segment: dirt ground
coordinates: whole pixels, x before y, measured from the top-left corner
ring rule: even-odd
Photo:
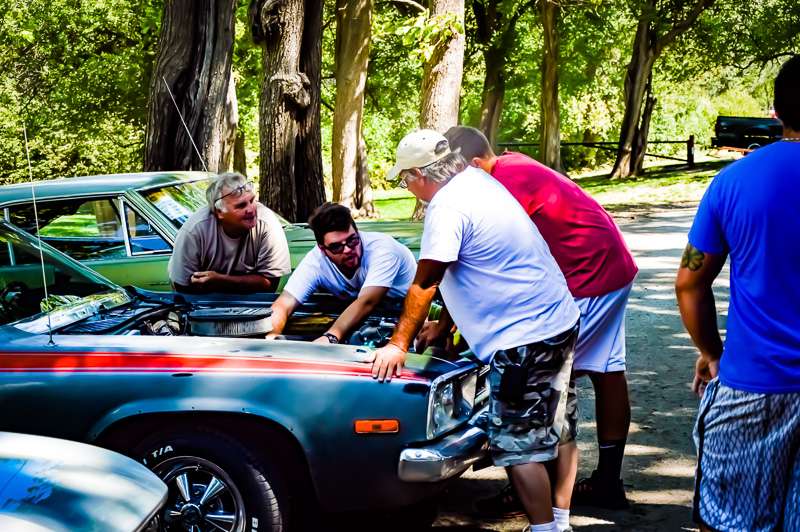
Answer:
[[[694,465],[694,446],[691,437],[698,399],[691,393],[689,385],[692,376],[695,351],[681,323],[674,297],[673,282],[696,207],[677,208],[619,212],[614,214],[635,257],[640,270],[629,301],[626,325],[628,372],[632,409],[632,423],[626,451],[623,474],[631,508],[625,511],[604,511],[583,507],[573,508],[570,522],[576,531],[600,531],[625,530],[650,531],[697,530],[691,520]],[[520,531],[528,522],[524,518],[495,521],[479,521],[470,516],[471,503],[476,498],[493,494],[505,484],[505,472],[498,468],[490,468],[475,472],[469,471],[450,488],[444,496],[434,530],[457,530],[461,532],[499,531]],[[596,453],[593,392],[588,379],[582,379],[579,390],[580,425],[579,442],[580,452],[579,477],[588,476],[596,462]],[[727,266],[718,280],[715,290],[718,307],[727,308],[728,295]]]

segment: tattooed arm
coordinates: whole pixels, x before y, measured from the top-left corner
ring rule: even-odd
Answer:
[[[718,362],[722,354],[723,347],[717,323],[717,316],[712,286],[714,280],[721,270],[727,258],[727,254],[715,254],[705,253],[687,243],[676,279],[676,294],[681,315],[684,324],[699,352],[693,386],[695,392],[701,395],[706,382],[717,375]]]

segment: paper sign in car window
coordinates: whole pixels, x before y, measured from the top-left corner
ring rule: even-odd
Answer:
[[[188,208],[178,202],[170,196],[161,192],[149,195],[148,198],[155,206],[169,218],[174,221],[184,222],[192,213]]]

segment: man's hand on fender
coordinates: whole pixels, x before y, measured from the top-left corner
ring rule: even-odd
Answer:
[[[406,351],[393,344],[390,343],[385,346],[374,351],[374,356],[372,370],[372,376],[382,382],[385,380],[389,382],[394,375],[400,377],[406,356]]]

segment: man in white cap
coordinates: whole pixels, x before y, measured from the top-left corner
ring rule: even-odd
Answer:
[[[493,463],[506,467],[528,515],[531,532],[551,532],[569,530],[569,505],[575,474],[575,456],[569,451],[559,454],[559,446],[575,436],[575,420],[568,417],[567,399],[574,347],[578,330],[579,311],[572,298],[565,280],[535,225],[503,186],[479,168],[470,167],[460,153],[452,153],[444,136],[432,130],[420,130],[407,135],[397,147],[397,162],[389,176],[399,176],[399,186],[406,187],[420,200],[428,203],[417,272],[405,300],[403,313],[388,345],[374,352],[373,376],[381,381],[401,372],[409,345],[423,324],[437,287],[454,321],[476,355],[490,367],[489,380],[491,388],[488,432]],[[552,485],[544,463],[556,460]]]

